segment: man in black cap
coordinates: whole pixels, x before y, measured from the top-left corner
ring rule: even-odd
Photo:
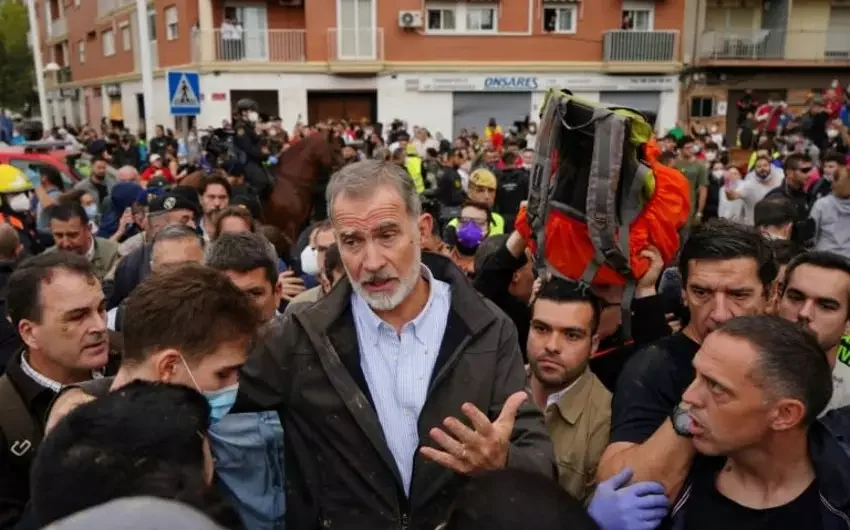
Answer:
[[[120,261],[117,265],[113,279],[112,291],[108,305],[110,309],[119,305],[139,283],[149,276],[151,271],[150,267],[151,253],[150,242],[157,233],[167,226],[177,224],[181,224],[197,230],[197,218],[200,214],[200,208],[197,199],[197,193],[193,190],[195,202],[184,192],[178,192],[178,187],[170,192],[151,199],[146,219],[146,244],[134,250]]]

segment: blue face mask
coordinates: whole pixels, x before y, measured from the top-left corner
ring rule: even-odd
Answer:
[[[203,392],[210,406],[210,418],[212,423],[216,423],[229,413],[235,403],[239,388],[239,384],[237,383],[228,387],[212,392]]]
[[[226,416],[234,406],[238,392],[239,387],[238,383],[216,391],[203,391],[200,387],[195,379],[184,358],[181,355],[181,360],[197,390],[204,395],[208,402],[210,407],[210,419],[212,424],[216,423]]]

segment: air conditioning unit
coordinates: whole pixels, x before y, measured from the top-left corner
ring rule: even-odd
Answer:
[[[303,5],[303,0],[278,0],[278,4],[281,6],[288,7],[298,7]]]
[[[423,26],[422,13],[419,11],[400,11],[398,17],[398,24],[400,28],[412,29],[413,28],[420,28]]]

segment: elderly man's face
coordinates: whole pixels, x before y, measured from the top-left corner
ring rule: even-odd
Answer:
[[[121,182],[138,182],[139,177],[138,173],[134,168],[125,166],[120,169],[118,173],[118,180]]]
[[[413,291],[420,276],[421,253],[419,219],[411,217],[402,198],[393,186],[384,185],[363,197],[338,196],[332,205],[333,221],[342,260],[353,287],[374,310],[381,311],[391,311],[400,305]]]

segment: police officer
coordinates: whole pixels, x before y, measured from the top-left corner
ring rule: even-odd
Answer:
[[[247,182],[262,199],[272,191],[272,178],[263,165],[268,157],[267,153],[262,150],[260,138],[255,129],[255,125],[259,118],[257,103],[253,100],[245,98],[239,100],[236,104],[234,120],[234,129],[236,133],[233,144],[245,154],[244,175]]]

